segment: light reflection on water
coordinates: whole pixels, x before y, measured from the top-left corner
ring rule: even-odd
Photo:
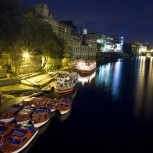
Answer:
[[[109,63],[105,65],[100,66],[99,69],[99,73],[97,77],[96,75],[96,86],[102,86],[106,88],[110,88],[112,85],[112,94],[113,98],[115,98],[119,97],[119,87],[118,89],[120,82],[121,73],[122,67],[122,61],[118,61],[115,63]]]
[[[82,82],[81,83],[83,87],[85,83],[89,83],[89,85],[94,77],[95,79],[96,73],[96,71],[95,71],[90,74],[86,76],[80,76],[79,74],[78,82]]]
[[[129,103],[133,103],[134,107],[133,108],[133,112],[136,117],[139,117],[143,115],[146,119],[153,116],[153,92],[152,94],[153,88],[153,58],[139,57],[138,58],[129,60],[130,61],[121,61],[119,60],[115,63],[110,63],[105,65],[101,65],[99,68],[99,74],[98,72],[96,76],[95,83],[96,87],[100,89],[100,88],[109,89],[109,94],[111,94],[112,98],[112,100],[116,100],[119,99],[124,103],[125,101],[129,101]]]
[[[99,69],[99,73],[96,77],[96,86],[101,86],[102,85],[106,87],[108,87],[111,83],[112,69],[112,65],[113,64],[109,63],[108,64],[100,66]]]
[[[112,95],[115,99],[116,98],[120,97],[119,87],[121,78],[122,65],[123,63],[119,61],[115,63],[113,69],[114,67],[113,71],[113,75],[112,86]]]
[[[153,111],[152,113],[153,107],[153,92],[152,94],[153,88],[153,66],[153,62],[152,57],[148,59],[149,58],[143,57],[142,56],[139,60],[139,65],[140,65],[137,71],[138,71],[137,79],[137,83],[135,91],[136,91],[135,100],[135,105],[134,110],[137,117],[138,117],[143,114],[143,115],[146,119],[152,117]]]

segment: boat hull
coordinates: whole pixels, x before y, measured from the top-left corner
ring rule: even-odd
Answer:
[[[95,68],[91,70],[81,70],[79,71],[80,75],[84,75],[82,76],[87,75],[88,75],[95,71],[97,69]]]
[[[7,122],[5,123],[13,121],[15,118],[16,117],[10,117],[12,118],[8,118],[0,119],[1,122]]]
[[[72,104],[70,98],[62,98],[60,101],[58,106],[57,109],[61,115],[63,115],[67,113],[71,110]]]
[[[24,124],[29,122],[31,120],[26,120],[22,121],[17,121],[17,124]]]
[[[55,86],[55,92],[60,93],[66,93],[70,92],[74,90],[77,84],[77,82],[75,85],[69,88],[56,88]]]
[[[52,111],[50,112],[54,112],[56,109],[55,107],[54,109],[49,109]]]
[[[39,130],[36,130],[32,137],[28,140],[30,141],[26,141],[28,142],[26,143],[17,150],[13,151],[10,152],[13,153],[18,153],[25,149],[35,137],[37,135],[38,131]],[[5,150],[3,150],[1,151],[5,153]],[[7,151],[6,150],[6,152],[7,152]]]
[[[36,122],[38,123],[33,122],[34,127],[38,127],[37,128],[42,126],[48,122],[50,118],[48,118],[48,119],[42,122]]]
[[[62,112],[62,110],[58,112],[62,115],[63,115],[69,112],[71,110],[69,109],[68,110],[64,110]]]

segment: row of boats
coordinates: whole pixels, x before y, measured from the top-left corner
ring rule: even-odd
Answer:
[[[58,111],[60,115],[63,115],[70,111],[72,104],[71,98],[67,97],[59,99],[54,98],[54,99],[43,97],[30,97],[25,99],[19,104],[15,104],[9,107],[3,111],[0,115],[0,147],[2,152],[6,153],[10,152],[14,153],[19,152],[28,146],[29,143],[34,139],[38,132],[38,129],[48,123],[51,117],[51,113],[55,111],[56,110]]]
[[[79,70],[83,70],[81,68],[77,69],[73,67],[73,68],[67,70],[59,71],[55,81],[55,87],[54,85],[55,92],[59,94],[60,95],[67,95],[65,96],[59,96],[55,98],[48,98],[44,96],[36,97],[37,96],[29,97],[25,98],[20,104],[15,104],[9,107],[2,112],[0,114],[0,147],[2,152],[7,153],[17,153],[25,149],[36,136],[37,136],[39,128],[42,127],[49,122],[52,113],[56,111],[57,112],[62,116],[69,113],[72,107],[72,101],[74,97],[66,96],[68,95],[64,93],[69,93],[74,91],[78,82],[78,80]],[[90,74],[91,73],[95,70],[96,66],[95,62],[88,62],[82,72],[86,74]]]

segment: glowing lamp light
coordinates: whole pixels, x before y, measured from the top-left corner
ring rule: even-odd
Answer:
[[[28,59],[29,59],[29,54],[30,53],[26,52],[24,53],[23,54],[23,58]]]

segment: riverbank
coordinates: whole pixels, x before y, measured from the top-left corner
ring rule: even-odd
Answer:
[[[54,78],[57,73],[57,71],[56,71],[52,73],[43,73],[45,74],[39,73],[33,73],[33,75],[27,76],[22,76],[22,78],[20,77],[21,78],[20,82],[19,82],[15,84],[11,84],[11,82],[8,86],[8,84],[4,85],[4,82],[2,87],[2,83],[0,87],[0,92],[7,94],[16,93],[20,92],[20,93],[33,90],[31,91],[39,90],[46,85],[54,80]],[[10,82],[14,79],[10,78],[5,78],[7,79],[0,79],[2,82],[8,80],[8,82]]]

